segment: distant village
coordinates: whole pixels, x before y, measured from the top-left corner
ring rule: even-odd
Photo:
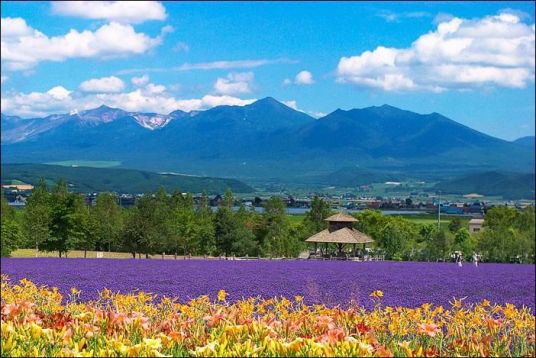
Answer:
[[[397,211],[409,213],[437,213],[439,204],[441,213],[449,215],[468,215],[476,217],[482,217],[488,209],[496,205],[504,205],[521,209],[530,206],[534,206],[534,201],[526,200],[495,202],[491,203],[482,199],[482,195],[474,194],[465,195],[463,200],[451,202],[441,199],[435,195],[419,193],[419,197],[414,197],[412,192],[408,197],[370,197],[349,193],[338,195],[325,195],[314,193],[303,195],[299,197],[286,193],[279,194],[287,206],[289,214],[302,214],[311,207],[311,202],[314,196],[318,196],[328,202],[334,210],[357,211],[367,209],[387,211]],[[21,209],[25,207],[27,198],[31,194],[33,186],[29,184],[2,185],[3,194],[10,206]],[[235,206],[243,205],[247,208],[262,208],[264,202],[268,197],[259,196],[236,198]],[[133,206],[138,198],[144,193],[118,193],[119,206],[127,208]],[[82,194],[88,206],[92,206],[96,199],[98,192]],[[222,199],[222,194],[208,196],[212,207],[217,207]],[[200,203],[201,193],[193,194],[194,203]]]

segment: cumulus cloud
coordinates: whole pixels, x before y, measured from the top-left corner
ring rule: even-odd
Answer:
[[[283,86],[287,86],[292,84],[301,85],[310,85],[314,83],[313,77],[312,73],[306,70],[302,70],[304,71],[300,71],[295,77],[294,80],[288,79],[288,78],[284,80],[282,84]]]
[[[200,98],[186,99],[179,99],[170,94],[165,86],[157,84],[149,83],[132,91],[122,92],[93,93],[87,92],[72,92],[61,86],[56,86],[45,92],[17,93],[8,93],[2,97],[2,113],[24,117],[37,117],[60,113],[74,113],[78,111],[95,108],[103,104],[112,107],[134,112],[151,112],[166,114],[178,109],[186,111],[202,110],[221,105],[232,105],[243,106],[253,102],[257,99],[243,99],[227,95],[206,95]]]
[[[23,93],[10,93],[2,97],[1,104],[2,112],[25,117],[30,117],[43,116],[58,112],[63,113],[72,105],[73,99],[71,96],[71,92],[61,86],[56,86],[45,92],[32,92],[27,94]]]
[[[148,83],[150,79],[151,78],[147,75],[142,75],[144,76],[137,77],[133,77],[131,80],[132,84],[136,86],[142,86]]]
[[[120,78],[113,76],[105,77],[96,79],[92,79],[85,81],[80,84],[80,90],[87,92],[114,93],[117,92],[121,92],[125,86],[123,82]]]
[[[6,82],[9,78],[8,76],[2,75],[1,75],[0,79],[0,83],[2,84]]]
[[[28,26],[23,18],[1,18],[1,25],[2,29],[1,36],[1,61],[9,70],[25,70],[33,67],[42,61],[62,61],[72,58],[109,58],[130,55],[141,54],[160,44],[165,33],[172,31],[170,26],[163,27],[160,35],[153,38],[143,33],[136,32],[132,26],[115,22],[103,25],[93,32],[86,30],[79,32],[73,29],[64,35],[50,37]]]
[[[455,17],[439,23],[435,30],[421,36],[408,48],[391,48],[380,46],[372,51],[366,51],[357,56],[343,57],[339,60],[337,71],[337,80],[341,83],[350,83],[366,87],[378,88],[387,91],[397,91],[420,90],[440,92],[452,89],[467,89],[483,86],[495,86],[515,88],[522,88],[534,80],[535,52],[535,26],[523,23],[517,14],[502,11],[499,15],[470,20]]]
[[[214,92],[225,95],[251,93],[251,84],[254,78],[253,72],[244,72],[242,73],[230,73],[224,78],[218,78],[214,85]]]
[[[295,76],[295,83],[301,85],[306,85],[313,84],[314,82],[311,72],[305,70],[300,72]]]
[[[161,3],[154,1],[60,1],[51,3],[53,13],[61,15],[90,19],[101,19],[125,23],[141,23],[148,20],[164,20],[167,16],[165,8]]]

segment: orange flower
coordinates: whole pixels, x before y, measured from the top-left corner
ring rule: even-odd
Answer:
[[[440,330],[436,324],[430,323],[432,324],[424,323],[418,325],[419,329],[418,332],[421,334],[426,334],[432,337],[435,337],[436,333],[438,333]]]
[[[332,329],[330,330],[326,333],[321,336],[320,337],[319,341],[323,343],[326,343],[333,344],[340,341],[344,340],[345,336],[346,336],[345,332],[341,329],[339,328],[335,328],[337,329]]]
[[[69,343],[72,337],[73,333],[71,327],[70,327],[68,328],[67,328],[62,337],[62,339],[65,344]]]

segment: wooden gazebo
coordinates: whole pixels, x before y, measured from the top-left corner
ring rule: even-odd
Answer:
[[[315,243],[315,254],[317,251],[317,247],[318,243],[324,243],[326,250],[329,243],[337,243],[339,255],[342,254],[343,245],[352,244],[354,256],[356,256],[357,245],[362,244],[365,250],[365,244],[375,242],[372,238],[365,234],[353,228],[353,223],[358,221],[353,217],[343,213],[338,213],[325,219],[329,223],[328,228],[316,234],[305,240],[306,242]]]

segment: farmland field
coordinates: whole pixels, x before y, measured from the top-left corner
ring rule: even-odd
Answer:
[[[138,290],[169,296],[177,296],[182,303],[205,294],[214,299],[220,289],[226,290],[231,301],[258,296],[265,298],[282,295],[287,297],[304,296],[304,302],[346,306],[351,300],[371,309],[370,292],[381,289],[384,293],[384,305],[414,307],[427,302],[448,306],[453,297],[464,298],[464,303],[477,303],[485,299],[498,304],[512,303],[519,307],[528,306],[534,313],[535,303],[535,274],[533,265],[482,264],[477,267],[467,264],[460,268],[453,263],[379,262],[355,262],[279,260],[266,261],[184,260],[136,260],[35,258],[31,259],[2,259],[2,273],[8,275],[13,282],[25,278],[39,285],[56,286],[62,294],[67,295],[72,287],[79,289],[83,300],[97,299],[97,291],[106,288],[123,293]]]
[[[107,168],[116,167],[122,164],[120,161],[98,161],[78,160],[66,160],[68,161],[63,161],[44,163],[44,164],[64,166],[75,166],[84,167],[103,168]]]

